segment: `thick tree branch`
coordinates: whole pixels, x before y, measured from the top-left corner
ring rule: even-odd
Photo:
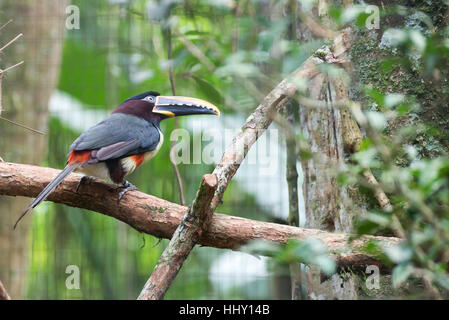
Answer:
[[[98,212],[115,218],[142,232],[163,238],[171,239],[174,232],[188,208],[138,191],[129,191],[117,205],[117,186],[96,180],[83,184],[78,193],[74,191],[82,175],[72,173],[47,199],[51,201]],[[218,248],[236,249],[252,240],[259,239],[284,244],[290,239],[297,239],[318,238],[326,244],[332,256],[340,267],[351,267],[355,269],[364,269],[371,264],[383,266],[378,260],[359,249],[369,241],[378,241],[386,245],[394,245],[400,242],[400,238],[371,236],[364,236],[354,241],[349,245],[350,235],[296,227],[259,221],[215,213],[212,218],[209,227],[199,239],[198,244]],[[0,195],[36,197],[49,182],[58,174],[59,170],[48,168],[4,162],[0,162]],[[3,212],[0,214],[16,214]]]

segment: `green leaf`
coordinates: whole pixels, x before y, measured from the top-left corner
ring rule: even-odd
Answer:
[[[418,51],[422,53],[425,50],[426,46],[426,39],[419,30],[412,30],[410,33],[410,39]]]
[[[357,230],[358,234],[372,234],[379,230],[379,225],[371,221],[365,219],[360,221],[357,224]]]
[[[389,214],[374,212],[369,212],[366,217],[366,219],[380,226],[381,226],[385,227],[390,225],[391,221],[391,217]]]
[[[390,94],[384,97],[384,104],[385,106],[390,108],[395,106],[403,102],[405,98],[404,95],[396,93],[392,93],[394,94]]]
[[[412,257],[413,255],[413,251],[410,247],[403,243],[400,243],[400,244],[384,248],[384,251],[389,259],[394,263],[400,264],[401,263],[405,263],[409,261]]]
[[[405,281],[406,281],[413,272],[414,268],[411,264],[400,264],[393,269],[392,278],[392,282],[394,287],[397,288]]]
[[[240,251],[243,252],[253,255],[257,256],[262,255],[274,257],[282,248],[276,243],[268,241],[258,239],[256,240],[250,241],[250,242],[240,248]]]
[[[408,36],[407,32],[401,29],[390,28],[385,31],[382,37],[382,40],[381,45],[388,47],[397,47],[407,41]]]
[[[369,111],[365,113],[367,114],[366,115],[369,121],[369,122],[375,129],[380,130],[384,129],[387,123],[385,115],[381,112]]]
[[[286,247],[288,252],[288,257],[293,258],[297,261],[307,264],[311,264],[319,267],[321,271],[329,275],[334,273],[336,269],[335,261],[331,259],[328,252],[327,247],[322,241],[318,239],[311,238],[303,241],[292,240],[288,242]]]
[[[363,167],[370,168],[379,166],[378,165],[378,160],[375,159],[377,154],[377,152],[375,148],[371,147],[364,150],[361,150],[353,155],[354,160],[358,163]]]
[[[440,285],[446,290],[449,290],[449,277],[445,274],[437,274],[435,278],[435,281]]]
[[[222,104],[224,99],[222,95],[212,84],[205,80],[195,75],[191,74],[191,76],[194,80],[199,89],[205,96],[210,102],[217,104]]]
[[[365,91],[366,94],[371,98],[379,105],[383,105],[384,101],[384,95],[379,91],[373,88],[366,88]]]

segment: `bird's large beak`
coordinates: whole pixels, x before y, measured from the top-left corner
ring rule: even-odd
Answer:
[[[219,109],[214,105],[206,101],[200,99],[188,97],[176,96],[157,96],[152,112],[162,114],[170,117],[181,116],[185,115],[204,114],[220,115]]]

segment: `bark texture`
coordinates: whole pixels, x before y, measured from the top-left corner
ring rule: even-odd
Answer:
[[[11,300],[11,299],[9,295],[2,282],[0,280],[0,300]]]
[[[324,230],[331,232],[352,232],[354,214],[361,214],[362,208],[355,209],[347,204],[351,202],[347,189],[339,185],[336,178],[337,168],[344,163],[344,147],[346,143],[344,134],[350,134],[351,125],[356,124],[349,113],[341,113],[339,108],[333,104],[337,99],[335,89],[330,80],[325,74],[319,74],[309,85],[309,96],[312,101],[320,101],[324,103],[325,108],[310,108],[302,105],[299,112],[300,120],[300,128],[307,137],[312,155],[311,159],[301,159],[304,177],[303,184],[303,192],[305,204],[306,227]],[[309,299],[357,299],[357,278],[350,275],[343,277],[338,274],[322,282],[319,269],[307,267],[307,294]],[[332,56],[341,63],[346,63],[346,52],[351,46],[352,29],[348,28],[341,33],[338,41],[334,41],[333,46],[323,50],[322,55]],[[328,7],[321,2],[321,8],[314,13],[322,18],[323,25],[329,25],[326,11]],[[302,21],[298,23],[297,31],[317,28],[301,16]],[[327,36],[323,33],[305,32],[299,39],[310,41],[305,35]],[[346,88],[338,87],[340,93]]]
[[[300,112],[301,126],[307,135],[311,150],[313,154],[312,158],[302,161],[304,176],[303,189],[306,212],[306,226],[331,232],[351,232],[354,212],[345,204],[349,202],[349,198],[346,188],[339,185],[336,178],[336,170],[344,161],[342,133],[342,121],[339,109],[332,106],[332,95],[331,88],[325,76],[321,75],[315,78],[310,90],[311,98],[327,102],[328,107],[319,109],[301,108]],[[329,280],[321,282],[320,271],[313,267],[308,270],[308,296],[312,299],[357,299],[357,277],[349,276],[344,278],[339,275],[332,276]]]
[[[298,196],[298,185],[297,156],[297,151],[294,128],[295,122],[295,110],[292,100],[286,105],[286,118],[289,128],[286,132],[286,177],[288,188],[289,210],[288,221],[289,225],[299,227],[300,223]],[[289,267],[290,271],[291,295],[291,300],[302,300],[302,273],[301,264],[295,263],[291,263]]]

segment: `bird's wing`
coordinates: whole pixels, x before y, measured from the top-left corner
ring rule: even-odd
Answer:
[[[154,150],[159,142],[160,137],[159,130],[156,125],[145,120],[132,115],[115,113],[96,125],[90,128],[74,141],[70,148],[71,151],[94,150],[92,156],[100,161],[128,156]]]
[[[95,151],[92,156],[96,158],[100,161],[103,161],[108,159],[119,158],[135,150],[138,150],[141,146],[140,140],[136,139],[135,140],[119,142],[108,146],[103,147]]]

